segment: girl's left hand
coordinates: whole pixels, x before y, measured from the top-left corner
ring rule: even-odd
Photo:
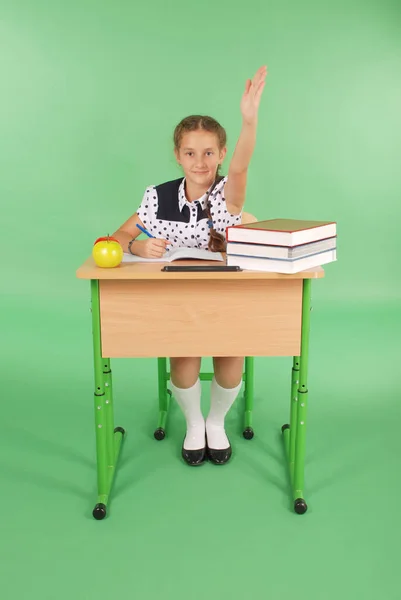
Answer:
[[[262,65],[258,70],[252,80],[247,79],[244,93],[242,97],[240,106],[242,115],[244,122],[251,124],[256,123],[258,114],[259,105],[263,90],[265,85],[265,81],[267,73],[267,67]]]

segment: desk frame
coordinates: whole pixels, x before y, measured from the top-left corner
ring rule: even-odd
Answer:
[[[101,310],[100,285],[103,278],[93,278],[93,268],[92,275],[81,275],[82,278],[91,279],[91,304],[95,387],[94,400],[96,435],[96,444],[98,501],[93,511],[93,516],[99,520],[105,518],[125,430],[121,427],[114,427],[114,410],[110,358],[102,357]],[[300,354],[293,356],[290,407],[290,422],[282,427],[284,446],[289,470],[295,513],[302,514],[306,512],[307,505],[304,499],[305,434],[307,419],[308,393],[307,380],[311,301],[311,278],[322,277],[321,273],[312,272],[298,278],[302,281],[302,317],[300,325]]]

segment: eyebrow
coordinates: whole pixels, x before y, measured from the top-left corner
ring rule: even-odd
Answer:
[[[185,147],[185,148],[182,149],[186,150],[194,150],[193,148]],[[214,148],[210,147],[205,149],[206,151],[210,150],[214,150]]]

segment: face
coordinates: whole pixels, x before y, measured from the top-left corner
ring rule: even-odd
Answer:
[[[216,134],[201,130],[194,131],[185,133],[182,137],[179,151],[175,151],[176,157],[178,162],[182,167],[184,171],[186,179],[199,186],[207,188],[213,183],[217,171],[218,165],[222,163],[227,151],[226,147],[220,150],[218,146],[218,139]]]

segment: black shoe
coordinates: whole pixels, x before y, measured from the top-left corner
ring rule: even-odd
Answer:
[[[207,448],[206,453],[209,461],[217,465],[222,465],[228,462],[231,457],[232,453],[231,445],[225,449],[212,449],[207,444]]]
[[[191,466],[200,466],[205,462],[206,458],[206,447],[201,449],[193,450],[186,450],[182,445],[182,456],[186,463]]]

